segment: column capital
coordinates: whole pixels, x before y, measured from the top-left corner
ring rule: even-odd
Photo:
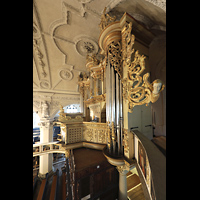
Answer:
[[[53,121],[49,118],[41,118],[39,123],[38,124],[40,127],[43,126],[47,127],[52,126],[53,126]]]
[[[121,175],[126,175],[130,170],[130,168],[126,165],[120,165],[122,166],[117,166],[116,168]]]

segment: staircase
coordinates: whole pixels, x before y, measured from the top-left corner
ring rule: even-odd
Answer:
[[[142,185],[140,181],[139,176],[137,174],[133,174],[133,173],[129,171],[127,174],[127,191],[128,199],[131,200],[145,200],[145,197],[143,192]]]

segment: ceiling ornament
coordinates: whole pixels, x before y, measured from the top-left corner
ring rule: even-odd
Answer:
[[[41,36],[41,34],[39,29],[35,22],[33,22],[33,38],[35,39],[39,39]]]
[[[86,4],[84,3],[89,3],[94,0],[76,0],[79,2],[83,4],[83,3]]]
[[[34,61],[37,74],[37,77],[40,84],[40,88],[45,89],[49,89],[51,86],[51,81],[50,70],[49,61],[46,43],[44,38],[42,34],[42,27],[36,4],[33,1],[33,59]]]
[[[61,78],[62,79],[68,81],[72,80],[73,76],[73,74],[70,70],[66,69],[62,69],[61,71],[60,69],[59,75]]]
[[[47,75],[46,71],[44,70],[45,64],[43,60],[43,56],[44,58],[43,54],[42,54],[40,49],[39,48],[38,41],[35,39],[33,39],[33,45],[38,61],[38,62],[41,67],[42,73],[41,74],[43,75],[44,79]]]
[[[42,80],[40,83],[40,87],[43,89],[49,89],[49,85],[50,86],[48,81],[46,80]]]
[[[88,55],[97,54],[99,49],[98,45],[94,40],[87,36],[82,36],[75,39],[75,46],[77,53],[84,57]]]

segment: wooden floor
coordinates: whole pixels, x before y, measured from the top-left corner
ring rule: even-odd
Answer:
[[[130,172],[128,172],[127,175],[127,194],[129,199],[132,200],[145,200],[145,198],[142,187],[139,177],[137,174],[133,174]]]

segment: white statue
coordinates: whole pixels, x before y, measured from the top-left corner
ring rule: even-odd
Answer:
[[[49,107],[46,101],[45,100],[42,104],[42,117],[44,118],[48,118],[49,116],[49,108],[48,110]]]
[[[159,83],[154,83],[153,86],[153,94],[157,95],[159,92],[162,86],[162,83],[157,82]]]
[[[157,101],[160,95],[160,93],[164,88],[165,86],[160,79],[157,79],[153,81],[152,86],[152,91],[151,102],[153,103]]]

